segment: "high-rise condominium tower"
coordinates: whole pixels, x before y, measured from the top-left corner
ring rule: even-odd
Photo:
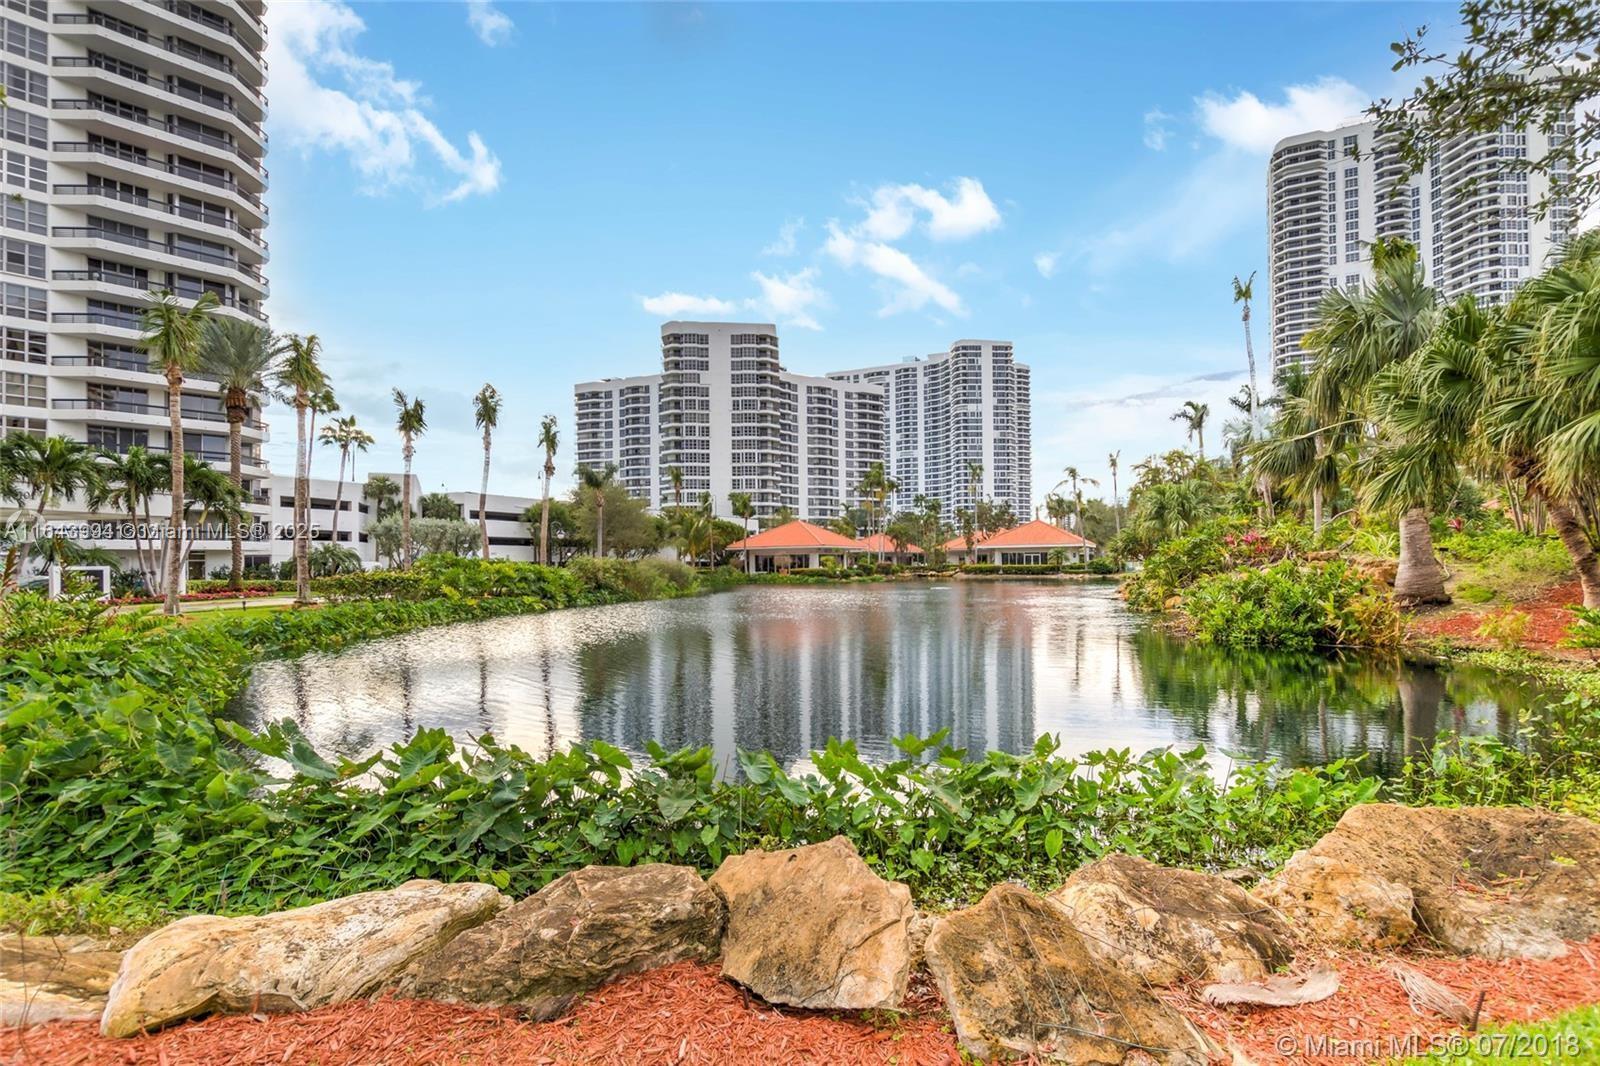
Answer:
[[[0,335],[3,339],[0,432],[62,435],[120,453],[137,444],[164,454],[169,447],[166,385],[139,347],[141,313],[152,291],[169,290],[187,303],[209,289],[220,299],[219,315],[265,324],[265,169],[263,0],[161,0],[157,2],[6,0],[0,11],[0,75],[6,88],[3,127],[3,272],[0,282]],[[181,397],[185,449],[220,468],[228,462],[227,418],[213,383],[196,378],[185,383]],[[264,427],[253,410],[243,428],[244,477],[260,507],[265,508]],[[210,565],[226,560],[226,544],[199,544],[191,557],[196,568],[207,566],[207,546],[221,551]],[[101,541],[124,554],[130,542]]]
[[[971,507],[977,498],[1009,502],[1021,520],[1029,519],[1032,499],[1031,464],[1030,369],[1016,360],[1010,342],[960,339],[948,351],[899,363],[828,374],[836,381],[879,385],[884,391],[888,442],[886,469],[898,486],[891,505],[897,510],[909,508],[917,495],[941,499],[947,519],[959,507]]]
[[[1535,218],[1534,206],[1550,192],[1549,176],[1504,171],[1505,160],[1544,156],[1550,139],[1572,135],[1570,123],[1560,126],[1549,138],[1535,130],[1505,130],[1454,140],[1437,148],[1420,173],[1408,177],[1394,144],[1370,122],[1358,122],[1329,131],[1314,131],[1284,139],[1275,146],[1268,168],[1268,192],[1273,374],[1308,360],[1300,341],[1314,324],[1322,293],[1339,286],[1355,286],[1371,278],[1371,243],[1381,237],[1401,237],[1417,245],[1427,280],[1447,300],[1469,292],[1488,304],[1504,302],[1521,281],[1540,269],[1549,253],[1563,244],[1572,229],[1570,207],[1557,202],[1543,218]]]
[[[789,373],[780,364],[776,327],[769,323],[673,322],[661,326],[662,374],[584,382],[575,386],[578,465],[598,468],[613,462],[628,493],[658,508],[678,502],[693,506],[708,495],[718,516],[731,517],[730,493],[749,493],[757,517],[768,517],[783,508],[809,520],[828,521],[861,501],[856,488],[873,463],[884,459],[883,395],[878,388]],[[679,473],[681,485],[674,486],[673,470]]]

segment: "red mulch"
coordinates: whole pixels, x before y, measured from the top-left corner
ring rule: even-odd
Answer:
[[[0,1029],[0,1063],[75,1066],[152,1063],[162,1066],[261,1066],[286,1063],[315,1063],[319,1066],[382,1066],[479,1063],[506,1066],[678,1064],[897,1064],[901,1066],[955,1066],[960,1060],[936,995],[925,986],[918,987],[905,1017],[885,1015],[874,1024],[855,1015],[777,1009],[745,996],[721,977],[719,966],[681,963],[616,981],[584,999],[566,1017],[550,1023],[523,1023],[508,1013],[415,1000],[387,999],[329,1007],[297,1014],[216,1017],[125,1040],[100,1038],[94,1023],[50,1024],[22,1031]]]
[[[1450,637],[1467,643],[1492,643],[1476,636],[1476,631],[1488,616],[1508,609],[1528,614],[1529,621],[1522,644],[1527,647],[1543,650],[1561,650],[1558,646],[1575,618],[1568,606],[1583,603],[1581,588],[1577,582],[1547,588],[1531,599],[1508,605],[1500,604],[1456,607],[1419,615],[1412,620],[1412,633],[1418,636]]]
[[[491,1064],[495,1066],[564,1066],[568,1064],[877,1064],[957,1066],[961,1059],[936,993],[919,978],[905,1015],[870,1018],[854,1014],[779,1009],[747,997],[720,977],[718,966],[684,963],[621,979],[585,998],[565,1018],[549,1023],[523,1023],[507,1012],[388,998],[292,1014],[214,1017],[128,1040],[104,1040],[93,1023],[56,1023],[21,1031],[0,1029],[0,1064],[212,1066],[314,1063],[318,1066],[398,1066],[402,1064]],[[1386,964],[1396,958],[1454,990],[1469,1004],[1486,992],[1481,1018],[1486,1022],[1534,1020],[1600,1001],[1600,940],[1598,936],[1557,961],[1481,960],[1408,951],[1395,956],[1352,954],[1301,958],[1301,969],[1326,960],[1340,973],[1340,990],[1327,1001],[1290,1008],[1213,1008],[1199,1002],[1196,989],[1176,990],[1167,997],[1223,1046],[1239,1051],[1259,1066],[1284,1063],[1348,1066],[1362,1057],[1304,1055],[1313,1036],[1376,1041],[1388,1056],[1389,1038],[1426,1040],[1460,1031],[1440,1015],[1417,1016]],[[1291,1058],[1276,1050],[1285,1038],[1303,1052]]]
[[[1533,1021],[1600,1001],[1600,936],[1584,944],[1576,944],[1566,957],[1554,960],[1490,960],[1404,951],[1391,956],[1350,953],[1326,956],[1322,961],[1303,954],[1295,969],[1305,971],[1324,960],[1339,972],[1340,990],[1327,1000],[1291,1008],[1210,1007],[1192,998],[1176,1004],[1223,1046],[1238,1050],[1258,1066],[1281,1063],[1351,1066],[1352,1061],[1384,1061],[1392,1054],[1428,1053],[1430,1039],[1461,1032],[1459,1028],[1438,1014],[1417,1015],[1396,978],[1386,969],[1388,961],[1400,961],[1445,985],[1471,1006],[1485,993],[1480,1019],[1485,1023]],[[1320,1037],[1333,1037],[1383,1049],[1375,1059],[1353,1054],[1308,1055]],[[1278,1050],[1286,1046],[1299,1049],[1292,1057]]]

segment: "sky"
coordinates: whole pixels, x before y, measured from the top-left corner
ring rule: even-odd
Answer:
[[[275,330],[319,335],[339,402],[379,439],[356,472],[400,469],[390,389],[424,398],[430,428],[418,445],[415,467],[425,491],[477,489],[482,454],[470,398],[487,381],[504,395],[490,491],[537,496],[542,458],[533,446],[541,416],[557,414],[563,439],[556,488],[571,484],[574,381],[659,370],[659,323],[674,317],[777,322],[785,367],[812,374],[940,352],[960,338],[1008,339],[1032,370],[1034,496],[1041,501],[1068,464],[1109,486],[1107,455],[1120,450],[1124,472],[1143,456],[1186,444],[1172,413],[1189,398],[1210,404],[1206,449],[1218,449],[1229,396],[1247,379],[1243,334],[1230,279],[1266,269],[1265,166],[1273,142],[1286,135],[1331,126],[1400,89],[1388,45],[1425,23],[1450,31],[1455,7],[1439,4],[542,4],[506,2],[275,2],[269,3],[270,314]],[[292,470],[294,418],[274,408],[269,456],[276,470]],[[1266,283],[1257,279],[1254,336],[1262,385],[1269,366]],[[338,456],[321,448],[315,474],[332,476]]]

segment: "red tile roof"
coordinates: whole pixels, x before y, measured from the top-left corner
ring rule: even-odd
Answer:
[[[810,552],[820,550],[845,550],[858,551],[862,549],[858,542],[827,529],[801,520],[794,521],[757,533],[748,538],[736,541],[728,545],[728,550],[769,550],[773,551],[792,550]]]
[[[1034,520],[1022,525],[975,538],[978,547],[993,549],[1000,549],[1097,547],[1094,542],[1042,520]],[[944,545],[948,551],[966,551],[966,541],[958,536]]]
[[[907,543],[903,549],[896,546],[895,542],[884,534],[880,533],[857,539],[854,543],[864,551],[876,553],[880,552],[892,554],[901,552],[922,554],[922,549],[914,544]]]

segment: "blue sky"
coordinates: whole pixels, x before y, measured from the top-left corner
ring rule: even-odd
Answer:
[[[1168,415],[1190,397],[1212,404],[1207,450],[1219,445],[1226,397],[1245,379],[1242,336],[1228,281],[1266,266],[1264,165],[1273,140],[1328,125],[1397,88],[1387,45],[1423,22],[1452,26],[1453,6],[1368,4],[756,4],[288,3],[270,3],[271,314],[277,330],[319,333],[341,402],[380,438],[360,470],[399,468],[388,390],[395,385],[426,399],[431,428],[417,452],[424,487],[476,488],[480,458],[469,397],[487,380],[506,396],[492,489],[536,495],[535,431],[542,413],[560,416],[565,450],[558,481],[569,481],[573,381],[657,369],[659,322],[671,316],[777,320],[786,366],[810,374],[938,351],[961,337],[1010,339],[1033,370],[1035,496],[1042,498],[1067,463],[1104,479],[1107,453],[1120,448],[1125,466],[1184,440]],[[292,468],[293,421],[279,410],[269,454],[279,469]],[[1265,283],[1258,283],[1255,338],[1262,367],[1267,344]],[[337,458],[324,448],[317,469],[331,475]]]

